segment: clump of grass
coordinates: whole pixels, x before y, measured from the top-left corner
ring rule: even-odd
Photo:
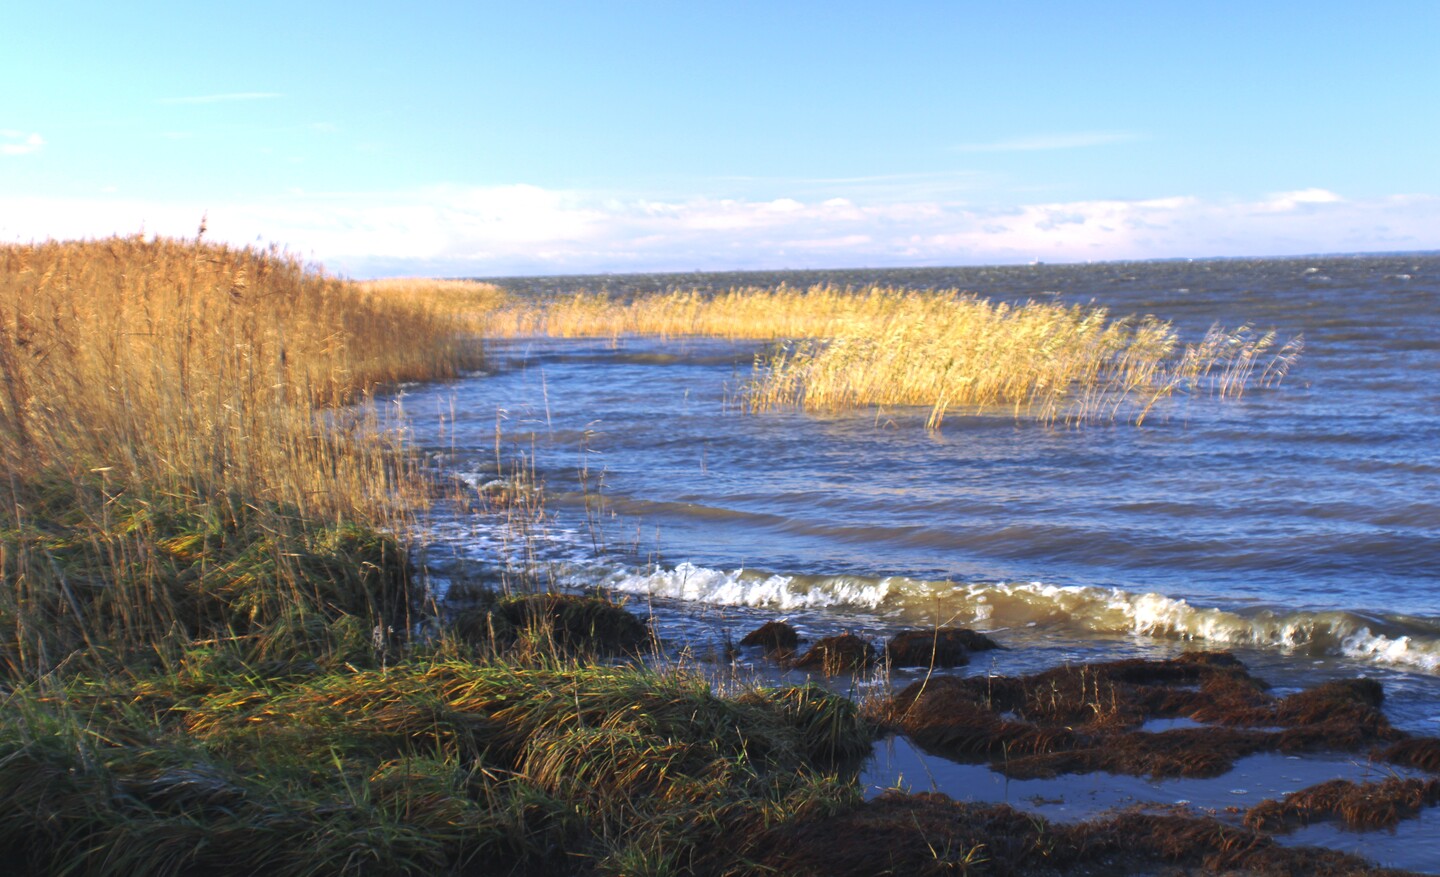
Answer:
[[[490,599],[460,612],[451,628],[467,642],[492,648],[502,654],[513,654],[516,649],[547,656],[558,654],[577,655],[639,655],[654,645],[653,635],[647,623],[623,607],[601,597],[554,593],[519,595],[491,595]]]
[[[678,856],[684,869],[706,874],[743,857],[749,835],[788,815],[856,803],[854,786],[835,779],[839,763],[869,751],[870,733],[848,701],[815,688],[753,690],[741,699],[720,699],[703,679],[630,668],[557,664],[551,667],[408,661],[380,670],[261,679],[246,671],[71,682],[59,691],[18,690],[0,717],[0,792],[0,849],[38,874],[66,866],[88,873],[239,874],[554,872],[624,873],[637,863]]]
[[[833,337],[850,323],[883,320],[914,292],[878,287],[863,292],[835,286],[817,286],[801,290],[782,285],[774,288],[748,287],[711,295],[692,290],[642,295],[623,300],[600,292],[544,299],[510,299],[484,313],[482,323],[486,337],[618,337],[630,335],[669,337],[700,336],[768,340]]]
[[[404,624],[410,610],[404,550],[394,537],[357,524],[311,518],[295,507],[259,506],[236,494],[201,504],[189,498],[134,489],[112,493],[97,479],[65,485],[65,492],[35,493],[38,503],[16,527],[0,531],[0,567],[13,586],[0,594],[0,664],[12,678],[23,678],[78,650],[122,664],[153,657],[159,647],[184,648],[199,639],[221,641],[258,661],[291,654],[317,658],[339,646],[338,661],[357,657],[332,636],[347,618],[364,628],[363,645],[374,623]]]
[[[384,306],[400,305],[407,308],[420,308],[439,312],[465,326],[468,331],[477,335],[485,333],[493,312],[516,307],[516,300],[498,285],[478,281],[419,278],[392,278],[388,279],[363,281],[357,284],[360,291]]]
[[[1032,302],[1016,307],[966,296],[916,294],[903,298],[884,319],[847,322],[831,337],[783,349],[763,361],[745,399],[753,411],[794,405],[812,411],[833,411],[872,406],[916,406],[929,408],[928,427],[937,429],[953,409],[1006,407],[1016,415],[1046,422],[1131,421],[1140,425],[1162,400],[1178,394],[1207,392],[1227,398],[1241,395],[1252,384],[1279,381],[1299,352],[1298,340],[1275,350],[1275,333],[1256,333],[1246,327],[1229,333],[1215,326],[1199,343],[1184,345],[1174,327],[1153,317],[1110,319],[1105,310]]]

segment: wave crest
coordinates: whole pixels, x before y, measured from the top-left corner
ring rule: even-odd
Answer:
[[[962,583],[926,581],[902,577],[802,576],[743,570],[722,571],[686,562],[669,569],[616,570],[605,579],[605,587],[623,593],[719,605],[783,610],[842,609],[884,610],[915,620],[933,620],[936,616],[990,628],[1054,625],[1099,634],[1122,633],[1199,642],[1219,647],[1236,646],[1351,658],[1440,674],[1440,638],[1425,620],[1370,615],[1349,611],[1278,610],[1265,608],[1238,610],[1196,606],[1181,598],[1095,586],[1064,586],[1035,582],[1007,583]]]

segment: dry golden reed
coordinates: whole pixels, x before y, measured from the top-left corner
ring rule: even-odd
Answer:
[[[924,292],[878,287],[859,291],[829,286],[800,289],[744,288],[713,296],[690,291],[647,295],[624,301],[601,294],[582,294],[548,300],[490,299],[474,318],[488,337],[709,336],[766,340],[805,339],[762,360],[745,396],[748,408],[758,411],[793,405],[812,411],[835,411],[866,406],[918,406],[930,409],[928,424],[934,429],[953,409],[1002,406],[1045,422],[1144,421],[1160,401],[1179,393],[1209,392],[1222,397],[1237,397],[1253,384],[1278,382],[1300,351],[1299,339],[1277,346],[1275,334],[1213,328],[1198,342],[1185,345],[1172,325],[1153,317],[1112,319],[1105,309],[1032,302],[1013,306],[954,291]]]
[[[0,247],[0,515],[0,674],[40,675],[78,655],[129,655],[195,639],[245,640],[263,657],[277,644],[318,642],[330,633],[404,626],[403,555],[393,539],[426,496],[416,470],[365,406],[340,408],[394,382],[446,377],[478,363],[475,350],[451,316],[422,300],[374,296],[273,250],[263,252],[198,242],[135,238]]]
[[[363,281],[356,285],[360,291],[385,306],[393,302],[407,308],[419,307],[442,314],[478,335],[484,333],[488,314],[513,304],[509,295],[498,285],[477,281],[417,278],[393,278]]]
[[[779,352],[765,362],[746,396],[752,411],[794,405],[813,411],[835,411],[864,406],[928,406],[928,427],[937,428],[952,409],[1007,407],[1017,416],[1064,423],[1126,421],[1141,425],[1160,401],[1180,393],[1209,392],[1221,397],[1239,397],[1251,383],[1279,381],[1299,351],[1298,340],[1275,350],[1275,333],[1258,334],[1246,327],[1229,332],[1214,326],[1199,343],[1184,346],[1172,325],[1150,317],[1109,320],[1106,310],[1033,303],[1014,307],[971,298],[915,298],[882,321],[845,324],[835,336]]]
[[[371,462],[337,447],[338,427],[317,417],[317,409],[353,402],[384,383],[454,375],[466,355],[454,322],[428,301],[371,295],[282,254],[185,241],[135,238],[0,247],[0,459],[9,472],[104,470],[112,481],[162,486],[203,481],[212,489],[238,488],[249,494],[294,502],[304,508],[366,505],[390,484],[361,484],[379,477]]]
[[[619,337],[631,334],[666,337],[705,336],[765,340],[832,337],[845,325],[859,321],[882,322],[913,292],[878,287],[861,293],[835,286],[816,286],[802,291],[782,285],[775,288],[745,287],[714,295],[691,291],[644,295],[623,302],[602,293],[586,293],[551,299],[511,299],[500,303],[482,317],[486,337]]]

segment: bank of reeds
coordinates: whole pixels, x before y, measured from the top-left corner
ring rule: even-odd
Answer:
[[[476,335],[485,334],[492,313],[514,305],[512,297],[501,288],[493,284],[478,281],[419,278],[390,278],[364,281],[357,284],[362,292],[383,302],[397,302],[409,307],[419,306],[445,314],[449,318],[459,322]]]
[[[337,409],[394,382],[450,376],[479,360],[451,317],[422,299],[388,298],[367,293],[282,253],[187,241],[135,238],[0,247],[0,467],[5,474],[0,512],[0,669],[26,677],[60,665],[73,655],[121,657],[197,638],[248,640],[264,653],[267,635],[285,632],[308,642],[336,623],[404,627],[403,557],[387,530],[421,500],[417,480],[374,425]]]
[[[876,406],[927,408],[932,429],[958,408],[1001,408],[1045,422],[1144,421],[1164,399],[1188,393],[1234,398],[1253,385],[1279,382],[1300,352],[1299,338],[1280,344],[1274,332],[1213,328],[1201,338],[1186,344],[1172,325],[1151,316],[1112,318],[1105,309],[1036,302],[1013,306],[958,292],[920,292],[886,288],[856,290],[827,287],[736,290],[713,297],[692,292],[646,295],[624,300],[600,294],[584,294],[542,301],[486,300],[476,318],[489,337],[708,336],[795,342],[760,360],[744,401],[755,412],[793,405],[816,412]]]
[[[534,596],[490,600],[480,631],[450,630],[425,643],[407,642],[414,604],[403,535],[428,489],[407,453],[360,403],[378,386],[448,376],[480,363],[457,315],[470,307],[470,288],[458,289],[464,307],[407,291],[338,281],[283,255],[185,241],[126,239],[0,248],[0,803],[0,856],[16,874],[230,874],[721,873],[745,855],[730,833],[752,838],[779,821],[856,804],[857,789],[836,770],[868,750],[871,733],[852,703],[809,686],[716,695],[701,677],[595,663],[597,653],[641,651],[651,642],[645,622],[599,600]]]
[[[782,286],[774,288],[739,288],[714,296],[691,291],[653,294],[623,299],[600,293],[587,293],[549,299],[521,299],[516,297],[490,304],[482,320],[487,338],[545,336],[564,338],[642,336],[674,337],[699,336],[769,340],[834,337],[847,325],[884,323],[910,298],[933,295],[886,288],[858,291],[832,286],[818,286],[803,290]]]

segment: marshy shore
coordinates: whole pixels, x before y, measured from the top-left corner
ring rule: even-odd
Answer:
[[[1397,731],[1386,722],[1377,685],[1360,681],[1277,697],[1233,658],[1213,654],[1060,668],[1031,678],[939,676],[862,704],[814,684],[721,686],[694,668],[655,667],[649,621],[600,598],[481,590],[462,608],[437,605],[416,577],[407,533],[435,490],[399,432],[386,430],[365,401],[385,386],[449,378],[483,365],[479,334],[542,330],[531,307],[474,284],[356,284],[335,279],[280,252],[141,238],[0,247],[0,489],[0,852],[16,874],[868,874],[1387,873],[1349,855],[1276,841],[1299,822],[1339,819],[1357,828],[1386,828],[1436,802],[1440,743]],[[784,352],[754,391],[754,407],[870,405],[874,388],[831,389],[827,375],[854,370],[855,358],[916,345],[864,339],[957,308],[990,337],[1006,324],[1030,342],[1025,367],[987,356],[995,381],[960,380],[963,362],[923,376],[916,361],[897,362],[888,384],[919,388],[889,403],[929,406],[937,423],[953,404],[999,404],[1038,418],[1143,420],[1155,400],[1203,386],[1222,396],[1282,375],[1297,350],[1246,332],[1181,353],[1163,325],[1070,309],[1015,314],[966,299],[879,292],[860,297],[817,292],[739,295],[710,319],[754,326],[742,312],[801,314],[763,337],[854,339]],[[1362,752],[1410,773],[1382,782],[1319,786],[1233,814],[1133,811],[1077,824],[901,788],[867,798],[858,776],[886,732],[953,759],[1033,779],[1093,771],[1153,775],[1207,776],[1254,752]],[[739,329],[633,325],[640,315],[704,313],[704,303],[682,297],[631,307],[579,299],[543,317],[548,334],[593,312],[632,314],[602,331],[735,332]],[[847,674],[872,658],[837,648],[818,657],[817,673]],[[948,387],[983,386],[985,395],[960,399]],[[1147,722],[1195,723],[1155,732]]]

